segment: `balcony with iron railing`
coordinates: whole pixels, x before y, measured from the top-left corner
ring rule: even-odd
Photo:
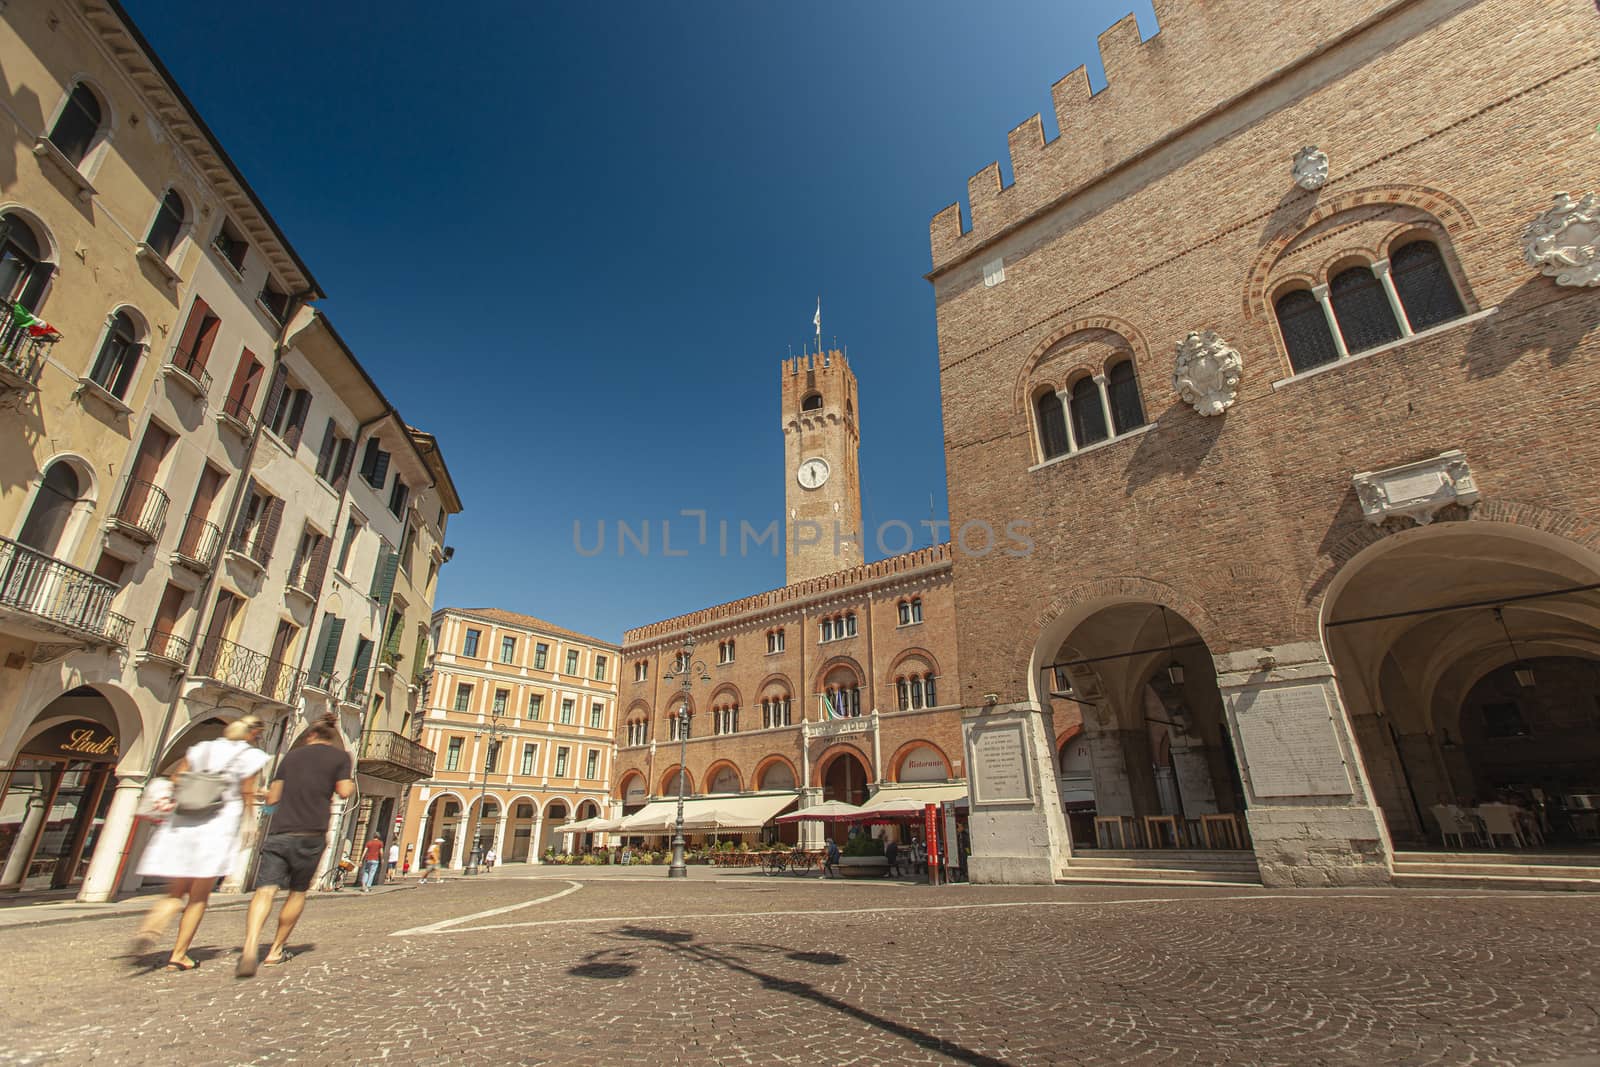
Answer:
[[[109,609],[117,590],[111,582],[12,540],[0,536],[0,614],[31,634],[42,631],[115,644],[125,644],[132,623]]]
[[[212,637],[202,644],[194,673],[194,678],[211,680],[221,687],[257,696],[282,705],[292,705],[298,697],[304,676],[303,672],[286,663],[228,640]]]
[[[206,369],[204,360],[196,350],[187,351],[175,350],[165,372],[194,395],[202,398],[208,395],[212,385],[212,377]]]
[[[313,600],[319,596],[325,579],[330,554],[329,550],[330,540],[323,537],[317,539],[315,546],[308,552],[298,547],[291,565],[287,588]]]
[[[243,436],[248,437],[254,433],[256,426],[256,420],[250,409],[250,399],[236,396],[228,396],[216,416],[223,424],[229,426]]]
[[[45,360],[45,348],[59,338],[59,334],[42,337],[33,336],[25,326],[16,322],[8,305],[0,301],[0,388],[31,390],[35,388]]]
[[[376,778],[407,784],[431,777],[435,767],[435,753],[417,742],[393,731],[373,731],[364,736],[358,762],[358,771]]]
[[[120,501],[108,524],[109,528],[134,540],[147,544],[154,542],[163,531],[169,500],[163,489],[149,482],[129,477],[125,481]]]
[[[170,666],[181,666],[186,663],[191,649],[191,642],[187,639],[167,631],[152,628],[148,633],[143,651],[148,657],[162,661]]]
[[[187,520],[174,557],[175,562],[201,574],[208,573],[214,564],[223,540],[222,532],[217,525],[199,516],[191,515]]]
[[[229,542],[229,551],[245,557],[263,570],[267,567],[271,559],[274,538],[266,521],[258,520],[250,522],[241,522],[237,525]]]

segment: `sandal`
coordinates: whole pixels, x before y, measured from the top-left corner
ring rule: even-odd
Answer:
[[[284,964],[293,958],[295,954],[290,950],[284,948],[277,959],[268,958],[261,961],[263,965],[267,966]]]
[[[167,972],[183,972],[195,970],[200,964],[187,956],[177,962],[169,960],[164,969]]]

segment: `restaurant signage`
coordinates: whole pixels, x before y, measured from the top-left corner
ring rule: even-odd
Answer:
[[[947,780],[948,774],[944,760],[940,754],[930,746],[922,745],[911,750],[902,761],[898,775],[898,782],[941,782]]]
[[[80,720],[59,725],[41,734],[24,746],[24,751],[29,755],[51,756],[99,762],[112,762],[118,758],[116,735],[101,726]]]

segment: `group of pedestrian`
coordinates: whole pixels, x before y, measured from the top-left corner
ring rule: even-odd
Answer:
[[[253,817],[258,799],[258,780],[270,757],[258,746],[266,725],[258,717],[247,715],[229,724],[221,737],[191,746],[165,783],[151,786],[150,810],[160,820],[138,866],[138,874],[168,879],[167,893],[151,908],[134,939],[134,953],[143,956],[160,942],[173,918],[182,912],[177,939],[165,970],[188,971],[199,965],[188,953],[202,920],[213,885],[237,866],[240,824],[247,814]],[[351,758],[341,745],[337,717],[329,714],[306,731],[300,743],[282,759],[266,791],[264,810],[272,815],[264,836],[236,975],[242,978],[256,975],[259,965],[281,965],[293,956],[286,944],[301,916],[325,846],[333,798],[349,798],[354,792]],[[288,890],[271,944],[264,958],[260,956],[260,937],[279,890]]]

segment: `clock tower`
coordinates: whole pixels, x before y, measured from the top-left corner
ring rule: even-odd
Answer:
[[[858,461],[859,446],[857,385],[843,352],[835,349],[784,360],[781,377],[782,417],[785,445],[785,501],[786,585],[857,566],[864,560]]]

